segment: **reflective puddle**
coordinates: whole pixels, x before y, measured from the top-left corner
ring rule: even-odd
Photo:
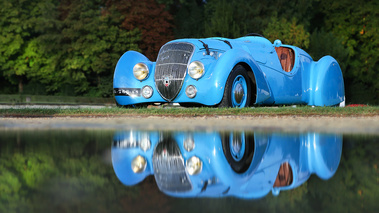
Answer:
[[[216,212],[246,211],[272,212],[305,211],[314,212],[327,211],[348,212],[375,211],[379,197],[379,178],[378,163],[379,137],[370,135],[348,135],[307,132],[296,133],[233,131],[148,131],[128,130],[124,131],[64,130],[46,130],[32,131],[13,130],[0,132],[0,192],[0,212]]]

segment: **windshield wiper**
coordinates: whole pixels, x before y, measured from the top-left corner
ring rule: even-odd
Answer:
[[[230,42],[226,40],[223,40],[219,39],[229,45],[232,50],[233,48]]]
[[[203,45],[206,50],[207,55],[210,55],[210,53],[208,45],[203,42],[204,41],[199,40]]]

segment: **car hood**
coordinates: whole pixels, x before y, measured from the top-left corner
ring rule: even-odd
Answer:
[[[177,42],[184,42],[193,44],[196,48],[198,50],[203,50],[205,49],[204,44],[206,44],[210,50],[226,51],[235,48],[240,48],[247,45],[251,48],[269,48],[267,47],[273,48],[273,44],[268,40],[266,38],[253,36],[255,37],[247,36],[249,37],[243,37],[236,39],[231,39],[219,37],[206,38],[194,39],[179,39],[171,41],[168,43]]]
[[[208,38],[206,39],[179,39],[171,41],[168,43],[178,42],[182,42],[189,43],[193,44],[196,48],[196,50],[205,50],[205,48],[204,44],[208,45],[208,48],[211,50],[226,51],[231,49],[232,48],[228,43],[233,42],[229,39],[221,38]]]

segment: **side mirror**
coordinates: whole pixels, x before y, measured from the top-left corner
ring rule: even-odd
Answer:
[[[281,40],[278,39],[274,41],[274,47],[280,47],[282,44]]]

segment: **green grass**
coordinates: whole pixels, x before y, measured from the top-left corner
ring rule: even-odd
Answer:
[[[0,104],[11,104],[9,105],[16,104],[69,104],[67,105],[74,104],[94,104],[92,105],[101,104],[114,104],[114,98],[105,98],[89,97],[85,97],[63,96],[53,96],[31,95],[4,95],[0,94]]]
[[[116,117],[121,116],[162,116],[185,117],[208,116],[300,116],[304,117],[313,116],[331,116],[338,117],[361,116],[379,116],[379,107],[375,106],[361,107],[347,107],[343,108],[335,107],[317,107],[301,106],[295,107],[285,106],[283,107],[261,107],[237,109],[238,108],[208,108],[210,107],[194,108],[164,107],[156,108],[129,109],[113,107],[97,109],[84,108],[64,109],[44,109],[40,108],[36,109],[0,109],[0,117],[41,117],[64,116],[89,116],[93,117],[98,116],[112,116]]]

